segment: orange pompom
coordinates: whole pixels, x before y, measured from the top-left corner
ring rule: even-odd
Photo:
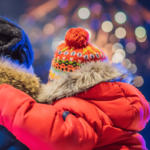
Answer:
[[[71,48],[71,47],[78,48],[86,47],[88,43],[89,39],[89,35],[87,31],[81,28],[72,28],[66,33],[65,40],[66,44]]]

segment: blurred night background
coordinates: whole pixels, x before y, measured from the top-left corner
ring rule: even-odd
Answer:
[[[30,39],[34,49],[35,57],[33,66],[36,74],[40,77],[42,82],[46,83],[48,80],[48,76],[51,63],[53,56],[57,46],[64,40],[65,33],[69,28],[76,27],[83,27],[89,32],[90,36],[90,41],[105,52],[108,57],[110,62],[118,63],[122,63],[126,68],[136,76],[134,85],[144,94],[148,101],[150,101],[150,40],[150,0],[0,0],[0,15],[8,18],[20,25],[24,29],[28,35]],[[144,137],[146,141],[147,147],[150,150],[149,134],[150,136],[150,122],[145,129],[141,133]]]

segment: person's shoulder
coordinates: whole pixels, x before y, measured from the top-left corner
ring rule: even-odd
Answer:
[[[126,83],[121,82],[117,82],[114,84],[116,84],[121,88],[119,89],[123,89],[122,90],[125,94],[127,96],[140,95],[145,98],[143,95],[134,85]]]

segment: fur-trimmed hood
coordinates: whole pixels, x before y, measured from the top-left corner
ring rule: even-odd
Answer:
[[[128,83],[131,84],[133,80],[133,76],[120,64],[110,64],[107,62],[102,62],[98,61],[96,62],[92,61],[94,62],[89,62],[82,65],[81,65],[80,69],[75,71],[76,72],[69,72],[65,74],[61,75],[59,79],[52,82],[48,85],[42,85],[38,95],[36,99],[39,102],[47,102],[51,104],[52,103],[56,100],[66,97],[69,97],[74,95],[78,93],[86,91],[96,85],[102,82],[115,82],[115,81]]]
[[[10,85],[26,93],[35,99],[37,99],[36,98],[38,94],[39,89],[41,85],[40,84],[40,80],[34,75],[30,73],[27,72],[30,70],[25,69],[25,67],[21,65],[18,65],[14,63],[10,60],[9,59],[1,58],[0,61],[0,84],[4,84],[5,83]]]
[[[110,64],[107,62],[99,62],[101,61],[93,62],[89,62],[85,64],[81,65],[80,69],[75,71],[76,72],[69,72],[60,76],[60,78],[54,81],[49,84],[41,84],[39,78],[32,74],[28,73],[28,70],[23,67],[24,66],[19,66],[13,63],[9,60],[4,59],[0,59],[0,84],[6,83],[26,93],[35,99],[37,102],[42,103],[48,103],[50,104],[59,99],[66,97],[72,96],[78,93],[86,91],[96,85],[102,82],[116,82],[114,81],[125,82],[130,84],[133,80],[133,76],[120,64],[114,65],[115,64]]]

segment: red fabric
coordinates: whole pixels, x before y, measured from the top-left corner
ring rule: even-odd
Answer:
[[[74,97],[70,97],[59,100],[52,105],[40,104],[36,103],[31,97],[20,91],[6,84],[0,85],[0,124],[5,126],[10,131],[23,143],[28,146],[32,150],[100,150],[98,149],[105,150],[146,150],[144,139],[137,132],[144,128],[150,117],[150,110],[149,105],[142,94],[133,86],[125,83],[115,82],[116,83],[107,82],[105,83],[100,83],[86,92],[78,94]],[[65,121],[63,119],[61,114],[65,111],[69,111],[73,114],[68,115]],[[76,114],[76,116],[72,115]]]
[[[72,48],[72,47],[77,48],[81,48],[86,47],[88,42],[89,42],[89,35],[87,31],[85,29],[81,28],[72,28],[68,30],[65,36],[65,41],[68,46]]]

